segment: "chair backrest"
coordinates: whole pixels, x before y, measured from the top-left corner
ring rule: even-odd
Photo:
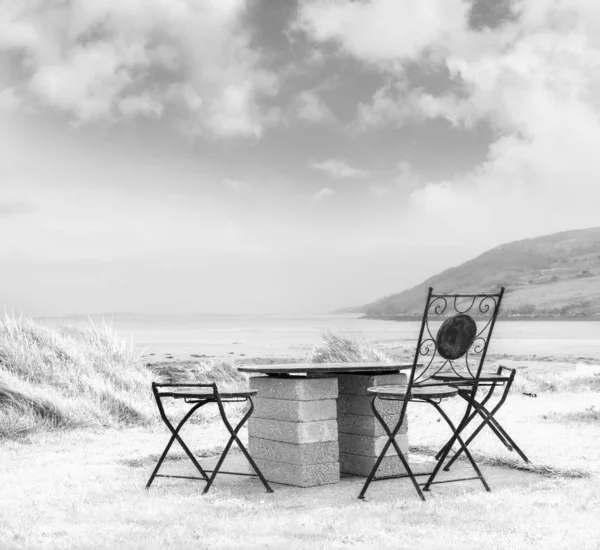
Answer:
[[[429,288],[414,359],[414,365],[410,372],[407,391],[411,391],[413,384],[442,384],[431,379],[440,372],[452,372],[461,377],[470,381],[474,386],[475,394],[504,292],[503,286],[498,293],[474,293],[440,294],[434,293],[433,288]]]

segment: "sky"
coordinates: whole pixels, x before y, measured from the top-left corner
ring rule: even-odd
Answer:
[[[318,313],[361,304],[404,289],[502,243],[560,231],[600,225],[600,2],[593,0],[199,0],[0,0],[0,305],[35,316],[115,312],[166,313]]]

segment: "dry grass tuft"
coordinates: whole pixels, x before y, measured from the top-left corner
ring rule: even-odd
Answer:
[[[585,392],[589,391],[596,392],[600,392],[600,375],[594,372],[584,373],[579,373],[571,371],[552,372],[550,367],[547,372],[538,370],[533,371],[523,370],[518,370],[511,391],[513,393],[528,393],[532,394],[543,393],[562,393]]]
[[[593,405],[582,410],[562,412],[552,411],[545,414],[540,417],[544,420],[552,422],[571,424],[600,424],[600,410]]]
[[[307,361],[315,363],[365,363],[372,362],[387,363],[391,360],[386,354],[372,346],[362,339],[345,337],[334,333],[330,331],[326,331],[323,335],[323,344],[314,348]]]

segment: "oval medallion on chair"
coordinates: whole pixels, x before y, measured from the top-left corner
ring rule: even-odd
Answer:
[[[460,358],[466,353],[476,339],[477,331],[477,326],[475,322],[469,315],[463,314],[459,314],[444,321],[437,334],[436,341],[438,352],[443,359],[452,360]]]

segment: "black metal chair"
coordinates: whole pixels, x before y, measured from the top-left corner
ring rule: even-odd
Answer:
[[[369,393],[373,394],[372,407],[373,413],[384,429],[388,438],[358,497],[363,499],[370,484],[377,480],[409,477],[421,499],[426,500],[422,491],[428,491],[433,484],[463,481],[479,479],[486,490],[491,490],[460,434],[478,412],[484,415],[485,401],[476,401],[486,354],[504,292],[504,287],[498,293],[462,294],[434,294],[433,289],[429,288],[412,366],[406,385],[392,385],[369,388]],[[427,403],[433,406],[451,429],[452,436],[438,454],[434,469],[430,472],[415,474],[395,439],[405,418],[408,402],[415,403]],[[464,453],[477,476],[435,481],[455,442],[459,444],[459,452]],[[376,477],[377,471],[391,446],[393,446],[407,473],[402,475]],[[444,399],[457,396],[462,392],[467,404],[466,410],[456,426],[440,406]],[[397,424],[391,429],[377,409],[377,402],[384,400],[403,401]],[[458,363],[463,363],[462,371],[470,373],[468,385],[452,380],[442,382],[437,376],[444,372],[459,372]],[[487,414],[485,423],[492,425],[493,411]],[[424,484],[417,481],[417,476],[429,476]],[[442,323],[434,337],[433,331],[436,322]]]
[[[152,388],[162,420],[170,431],[172,435],[146,485],[146,490],[150,487],[156,477],[165,477],[200,480],[207,482],[202,493],[208,492],[218,473],[236,475],[258,477],[269,494],[273,491],[238,436],[239,431],[250,417],[254,409],[251,397],[256,394],[257,390],[244,389],[240,390],[219,390],[216,384],[167,384],[153,383]],[[185,424],[199,408],[210,403],[216,403],[225,426],[230,433],[230,437],[216,465],[214,470],[204,470],[201,465],[180,436],[180,432]],[[202,477],[157,474],[172,445],[176,439]],[[234,441],[235,441],[256,473],[227,472],[220,469]],[[192,406],[175,428],[165,413],[162,398],[170,398],[182,400]],[[226,414],[223,404],[234,402],[250,402],[250,407],[234,429]]]

